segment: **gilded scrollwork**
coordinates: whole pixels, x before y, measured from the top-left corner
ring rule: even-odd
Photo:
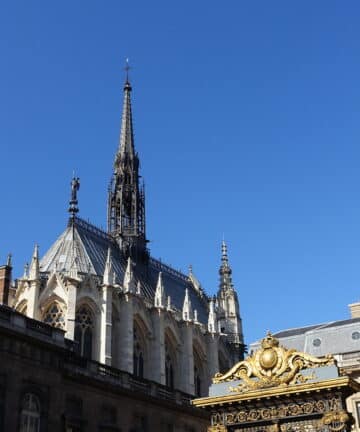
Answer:
[[[330,399],[323,399],[296,403],[284,404],[277,406],[264,407],[256,409],[254,408],[246,410],[247,409],[231,410],[223,414],[217,413],[213,414],[212,419],[212,425],[230,425],[246,423],[257,421],[274,421],[278,419],[283,419],[288,417],[292,417],[313,414],[324,414],[332,407],[341,407],[341,401],[334,397]]]
[[[334,432],[338,432],[343,431],[346,427],[347,423],[349,423],[350,419],[350,418],[347,412],[343,410],[339,410],[335,411],[330,411],[326,412],[320,420],[319,423],[320,426],[326,426],[330,431]]]
[[[225,426],[221,425],[216,425],[214,426],[209,426],[207,430],[207,432],[226,432],[227,430],[227,428]]]
[[[229,386],[230,391],[239,393],[264,388],[278,386],[286,386],[290,384],[302,384],[317,378],[313,372],[306,375],[299,372],[305,369],[330,365],[335,363],[332,356],[327,356],[324,358],[317,358],[307,354],[291,349],[287,349],[279,345],[279,341],[269,333],[261,342],[261,348],[245,360],[238,363],[232,368],[224,374],[217,373],[213,379],[213,383],[232,382],[230,381],[242,380],[241,384],[233,387]]]

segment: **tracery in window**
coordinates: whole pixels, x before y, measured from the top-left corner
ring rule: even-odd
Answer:
[[[76,313],[75,326],[75,340],[77,343],[77,350],[80,355],[85,357],[91,359],[92,355],[92,346],[93,336],[94,322],[93,315],[90,310],[85,304],[79,307]]]
[[[37,396],[31,393],[26,393],[22,401],[21,407],[20,428],[20,432],[40,432],[40,402]]]
[[[143,378],[144,376],[144,361],[143,342],[139,334],[139,331],[136,325],[134,325],[134,344],[133,365],[134,375],[138,377]]]
[[[50,305],[46,311],[43,316],[43,322],[44,322],[54,327],[64,329],[65,327],[65,322],[64,313],[62,309],[59,304],[55,302]]]

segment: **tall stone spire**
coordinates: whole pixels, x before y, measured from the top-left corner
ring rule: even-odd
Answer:
[[[131,94],[132,88],[127,74],[124,89],[124,95],[119,147],[115,156],[114,167],[114,174],[109,188],[108,201],[108,230],[111,235],[116,238],[125,258],[130,257],[138,264],[142,262],[147,262],[148,256],[146,245],[147,244],[145,230],[145,198],[144,187],[140,187],[139,182],[139,160],[138,155],[135,150],[131,102]]]
[[[115,166],[121,157],[127,156],[133,158],[135,157],[134,139],[133,126],[132,115],[131,98],[131,94],[132,88],[127,75],[124,87],[124,93],[123,108],[121,124],[120,139],[118,151],[115,157]]]
[[[232,278],[232,270],[229,263],[227,245],[223,239],[221,250],[221,263],[219,271],[220,278],[219,289],[217,295],[219,310],[218,316],[221,332],[227,334],[227,339],[233,348],[233,361],[235,362],[241,359],[244,353],[244,344],[242,326],[242,322],[239,307],[238,297],[233,285]]]
[[[227,246],[224,240],[222,242],[221,252],[222,250],[221,259],[221,265],[219,270],[220,278],[220,289],[223,290],[233,290],[232,277],[231,279],[232,272],[231,268],[229,264],[227,248]]]

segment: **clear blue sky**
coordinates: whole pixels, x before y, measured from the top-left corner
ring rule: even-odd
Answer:
[[[356,1],[187,1],[12,1],[0,2],[0,124],[1,162],[0,262],[5,262],[7,252],[12,251],[16,277],[21,275],[24,262],[30,259],[34,243],[38,241],[42,255],[66,226],[70,178],[74,168],[81,179],[80,216],[105,227],[106,211],[106,192],[119,135],[124,59],[130,57],[136,141],[147,189],[147,230],[152,254],[185,271],[189,263],[209,294],[217,289],[221,238],[226,236],[248,344],[269,329],[275,330],[348,317],[347,304],[360,300],[360,83],[360,3]]]

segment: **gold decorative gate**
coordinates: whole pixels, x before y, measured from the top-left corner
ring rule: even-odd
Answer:
[[[225,373],[214,375],[209,397],[194,400],[193,404],[211,411],[211,425],[207,431],[212,432],[340,432],[349,430],[351,423],[350,414],[346,412],[345,399],[354,392],[359,390],[359,385],[348,376],[341,376],[332,356],[317,358],[292,349],[287,349],[279,345],[279,341],[269,333],[261,342],[261,348],[245,360],[238,363]]]

